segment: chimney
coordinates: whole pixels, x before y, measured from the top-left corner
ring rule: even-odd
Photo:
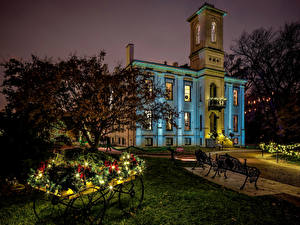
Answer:
[[[126,47],[126,66],[128,66],[134,59],[134,44],[128,44]]]

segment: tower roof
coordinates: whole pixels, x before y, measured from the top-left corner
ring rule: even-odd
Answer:
[[[215,8],[214,5],[210,4],[206,2],[194,13],[193,14],[193,15],[188,18],[187,21],[189,22],[195,17],[200,14],[203,10],[208,9],[218,13],[222,14],[222,16],[226,16],[228,14],[225,11]]]

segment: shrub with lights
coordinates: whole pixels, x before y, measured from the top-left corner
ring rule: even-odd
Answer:
[[[233,144],[232,140],[228,137],[221,133],[218,133],[214,131],[213,132],[208,134],[210,137],[211,138],[218,144],[223,146],[224,147],[232,147],[233,145]]]
[[[101,188],[110,188],[115,182],[121,182],[134,175],[141,175],[145,167],[145,161],[134,155],[126,152],[123,152],[118,161],[108,156],[104,156],[103,153],[97,151],[91,152],[88,150],[74,149],[76,150],[66,150],[64,155],[58,153],[47,161],[41,163],[38,169],[31,169],[28,180],[28,184],[35,188],[39,188],[49,193],[53,193],[57,195],[60,195],[77,193],[84,188],[91,185],[97,186]]]
[[[264,143],[260,143],[259,146],[261,150],[271,153],[281,153],[286,156],[290,157],[293,159],[300,160],[300,152],[299,154],[300,148],[300,143],[288,145],[281,145],[274,142],[270,142],[269,144]]]

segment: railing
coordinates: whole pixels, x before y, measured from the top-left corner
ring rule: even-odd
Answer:
[[[211,97],[210,99],[209,97],[208,104],[208,109],[211,110],[217,110],[221,111],[224,107],[225,109],[227,99],[223,97]]]

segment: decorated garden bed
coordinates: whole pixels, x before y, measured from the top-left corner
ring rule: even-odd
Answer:
[[[119,161],[96,150],[71,149],[55,154],[51,159],[41,163],[37,170],[32,169],[28,180],[28,184],[33,187],[36,192],[35,198],[33,206],[35,214],[39,220],[54,220],[59,216],[64,216],[66,224],[75,218],[78,224],[88,223],[93,224],[97,224],[101,223],[105,213],[106,208],[113,199],[117,201],[122,210],[133,211],[140,207],[144,194],[144,189],[142,177],[142,173],[145,167],[144,161],[135,155],[125,152],[120,156]]]

